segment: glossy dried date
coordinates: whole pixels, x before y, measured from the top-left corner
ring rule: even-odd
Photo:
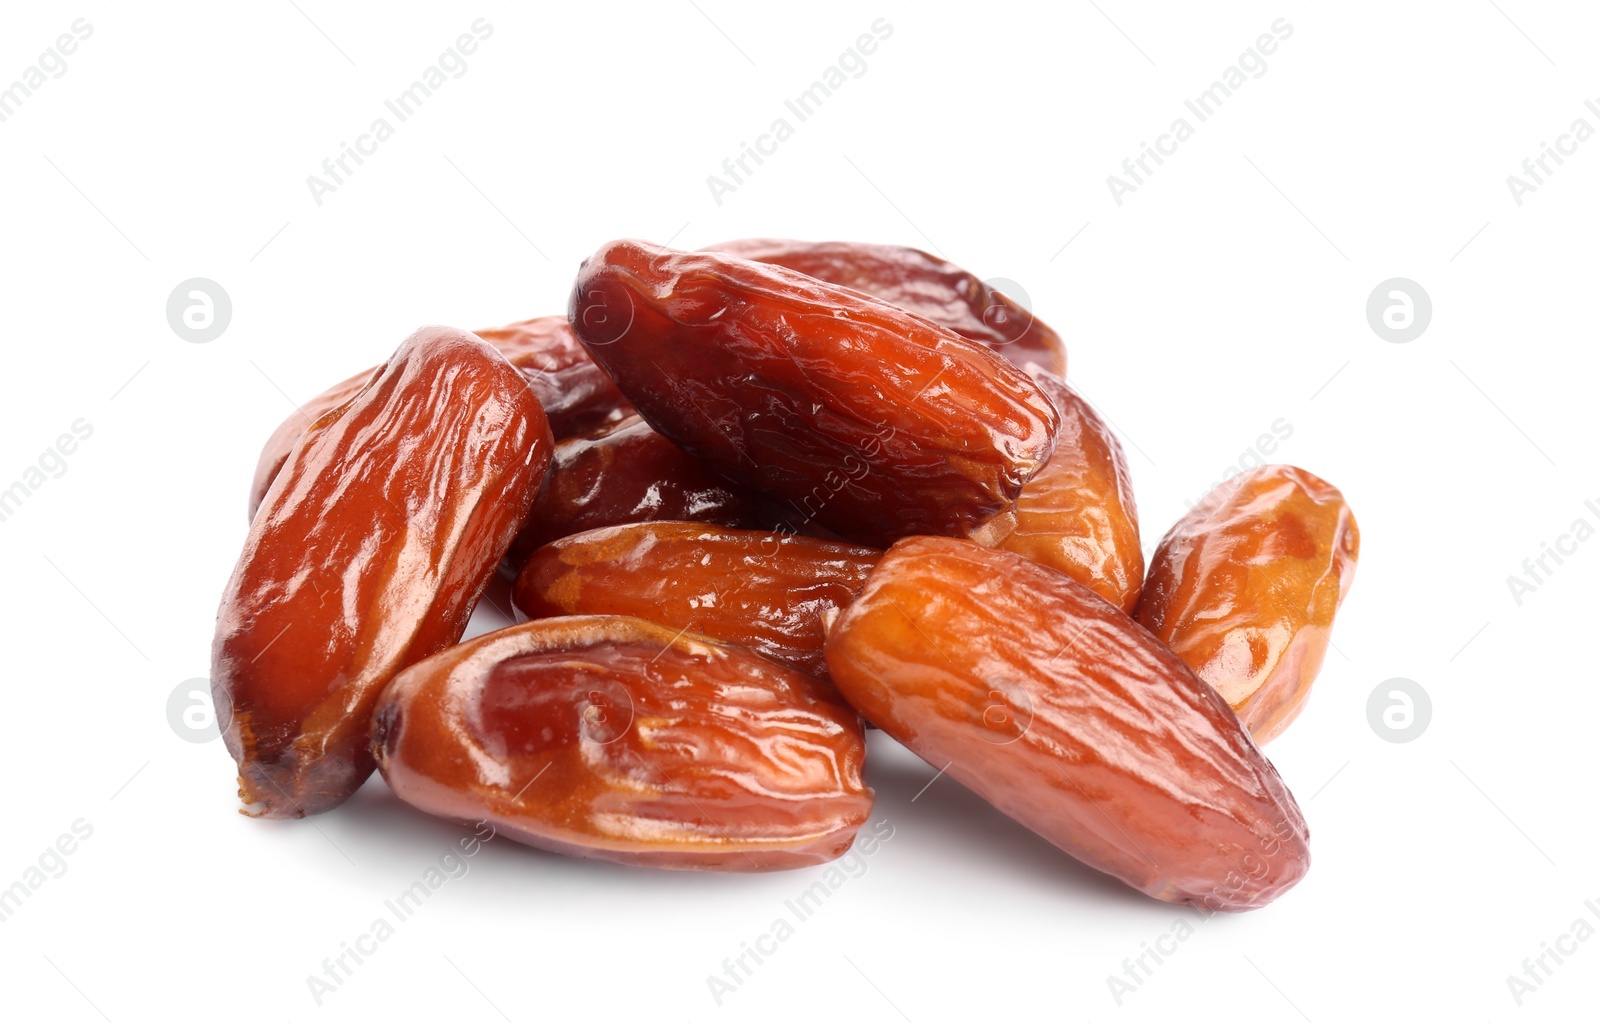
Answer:
[[[704,522],[733,527],[771,526],[782,517],[767,498],[721,476],[662,436],[635,415],[602,434],[561,440],[556,446],[548,481],[509,551],[507,561],[518,570],[535,550],[554,540],[586,530],[635,522],[670,520]]]
[[[1307,471],[1286,465],[1269,465],[1244,472],[1216,488],[1166,533],[1154,555],[1138,611],[1139,622],[1168,644],[1200,677],[1220,691],[1260,744],[1280,734],[1300,711],[1324,659],[1335,614],[1351,584],[1359,552],[1359,529],[1340,491]]]
[[[568,311],[578,336],[648,422],[680,447],[734,479],[784,500],[842,535],[874,546],[917,532],[963,535],[1012,506],[1020,490],[1051,454],[1058,415],[1031,379],[991,351],[900,308],[787,269],[714,253],[682,253],[628,240],[605,245],[581,267]]]
[[[1293,797],[1219,694],[1124,613],[1077,583],[1014,554],[959,540],[925,537],[902,540],[885,553],[861,594],[834,623],[826,641],[826,659],[836,687],[868,720],[1029,828],[1079,859],[1160,900],[1233,910],[1264,906],[1298,881],[1309,866],[1308,833]]]
[[[705,248],[747,259],[786,267],[823,281],[853,289],[909,310],[974,341],[989,346],[1021,369],[1033,364],[1062,377],[1066,372],[1066,350],[1059,335],[1025,308],[968,271],[922,251],[904,246],[845,242],[809,242],[785,239],[756,238],[733,240]]]
[[[1051,374],[1035,370],[1034,379],[1060,412],[1061,424],[1053,456],[1020,494],[1010,530],[995,546],[1060,571],[1132,614],[1138,603],[1145,569],[1133,490],[1122,448],[1112,432],[1085,400],[1064,381]]]
[[[564,316],[546,316],[477,332],[478,336],[496,347],[526,378],[543,407],[553,435],[560,439],[606,428],[633,414],[630,406],[607,375],[589,357]],[[376,368],[363,371],[317,395],[291,414],[271,435],[261,451],[252,483],[248,515],[253,519],[264,494],[301,435],[313,428],[321,417],[351,399],[378,372]]]
[[[742,646],[810,675],[827,678],[822,649],[825,617],[846,605],[860,589],[880,554],[876,549],[770,532],[720,528],[689,522],[651,522],[590,531],[561,539],[535,552],[516,580],[512,600],[530,619],[573,614],[617,614],[641,617],[673,629],[683,628]]]
[[[374,768],[369,746],[370,713],[383,686],[401,669],[458,640],[482,590],[537,493],[552,446],[547,422],[525,379],[492,347],[463,331],[434,327],[415,332],[357,396],[322,417],[297,443],[265,496],[219,608],[212,660],[211,686],[228,749],[239,765],[240,795],[251,814],[273,817],[301,816],[333,808],[355,791]]]
[[[516,840],[555,852],[655,867],[736,871],[776,870],[822,863],[845,853],[872,808],[872,793],[861,780],[865,739],[854,713],[828,686],[738,647],[633,618],[578,616],[529,622],[479,637],[409,668],[386,690],[374,718],[374,747],[381,773],[400,798],[431,814],[463,822],[485,820]]]
[[[382,366],[365,370],[331,387],[304,403],[275,429],[261,450],[251,484],[248,511],[249,518],[253,520],[267,491],[302,436],[314,429],[322,417],[350,401],[377,376]]]

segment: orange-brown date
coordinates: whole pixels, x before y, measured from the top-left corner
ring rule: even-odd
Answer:
[[[674,629],[683,628],[742,646],[796,669],[825,679],[823,620],[849,602],[864,583],[880,552],[876,549],[771,532],[722,528],[687,522],[650,522],[589,531],[557,540],[534,553],[516,580],[512,600],[530,619],[573,614],[634,615]]]
[[[325,414],[296,442],[265,496],[220,604],[212,655],[212,692],[228,749],[238,763],[240,795],[252,815],[294,817],[328,810],[349,797],[371,773],[370,716],[381,689],[403,668],[457,641],[480,594],[538,491],[552,447],[547,421],[527,382],[497,351],[467,332],[430,326],[413,334],[355,397]]]
[[[871,810],[872,794],[861,779],[865,738],[855,714],[828,686],[741,648],[634,618],[578,616],[526,622],[456,646],[408,669],[386,690],[374,717],[374,750],[382,775],[400,798],[427,813],[461,822],[484,821],[518,841],[556,852],[652,867],[762,872],[827,862],[844,853]]]
[[[1265,905],[1299,881],[1309,865],[1308,832],[1294,799],[1221,696],[1166,647],[1110,603],[1059,573],[1016,555],[957,539],[921,537],[899,541],[884,554],[860,595],[831,626],[824,651],[835,686],[864,717],[1002,811],[1085,863],[1157,899],[1225,911]]]
[[[375,378],[381,367],[365,370],[336,384],[305,402],[280,424],[269,437],[261,450],[252,479],[248,509],[249,518],[253,520],[267,491],[301,438],[327,414],[349,402]]]
[[[845,537],[877,546],[911,533],[964,535],[1012,506],[1023,486],[1050,456],[1059,416],[1031,378],[992,351],[901,308],[794,271],[717,253],[682,253],[629,240],[603,245],[580,269],[568,312],[578,336],[644,418],[671,441],[732,479],[778,497]]]
[[[477,336],[493,345],[528,381],[546,414],[552,434],[558,439],[607,428],[632,414],[632,409],[608,376],[589,358],[564,316],[545,316],[477,332]],[[251,487],[249,515],[253,519],[265,493],[299,438],[328,412],[350,400],[375,376],[377,369],[367,369],[313,397],[280,424],[266,442],[260,454]]]
[[[1224,696],[1260,744],[1278,736],[1300,712],[1326,654],[1335,615],[1351,585],[1359,552],[1359,529],[1341,491],[1307,471],[1286,465],[1268,465],[1244,472],[1217,487],[1166,533],[1153,557],[1138,611],[1138,620]]]
[[[850,288],[906,309],[996,351],[1021,369],[1035,364],[1061,377],[1066,373],[1066,350],[1059,335],[1024,307],[963,268],[919,250],[903,246],[847,242],[809,242],[786,239],[752,238],[729,241],[705,248],[747,259],[786,267],[822,281]]]
[[[704,522],[733,527],[756,527],[776,524],[782,517],[769,499],[721,476],[662,436],[635,415],[601,434],[565,439],[557,443],[547,483],[512,545],[507,562],[518,570],[535,550],[554,540],[590,529],[635,522],[670,520]]]
[[[1062,415],[1053,457],[1023,489],[1014,512],[1014,524],[996,546],[1058,570],[1132,614],[1138,603],[1145,570],[1133,490],[1122,447],[1099,415],[1063,379],[1035,369],[1034,378]]]

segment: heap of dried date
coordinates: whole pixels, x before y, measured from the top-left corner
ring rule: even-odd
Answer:
[[[1155,898],[1230,910],[1262,906],[1299,881],[1309,865],[1307,828],[1292,795],[1257,745],[1282,732],[1303,706],[1358,557],[1358,528],[1339,491],[1301,468],[1267,465],[1224,483],[1167,532],[1146,572],[1128,470],[1117,438],[1067,382],[1062,339],[1027,310],[955,265],[895,246],[743,239],[693,253],[618,240],[581,265],[567,313],[475,333],[429,326],[406,340],[387,362],[316,397],[269,438],[252,483],[250,535],[220,604],[211,686],[248,814],[292,818],[335,808],[378,769],[399,798],[441,818],[488,823],[545,850],[660,867],[763,871],[822,863],[844,853],[871,812],[863,723],[874,725],[1064,851]],[[467,620],[499,566],[513,579],[512,600],[529,621],[461,643]]]

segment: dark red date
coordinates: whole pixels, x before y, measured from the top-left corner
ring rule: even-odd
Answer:
[[[734,240],[705,248],[747,259],[786,267],[823,281],[850,288],[906,309],[996,351],[1021,369],[1034,365],[1059,376],[1066,375],[1066,349],[1059,335],[1029,310],[968,271],[920,250],[902,246],[848,242],[809,242],[784,239],[754,238]]]
[[[648,423],[683,449],[740,483],[776,495],[846,538],[880,547],[900,536],[923,533],[965,535],[1012,506],[1023,486],[1049,458],[1060,417],[1029,376],[983,347],[903,309],[793,271],[716,253],[679,252],[622,240],[601,249],[580,268],[569,312],[578,336]]]
[[[754,528],[773,524],[783,517],[772,501],[719,475],[634,416],[601,434],[564,440],[557,444],[548,481],[508,553],[508,564],[519,570],[533,552],[551,541],[590,529],[628,523],[667,520],[703,522],[732,527]]]

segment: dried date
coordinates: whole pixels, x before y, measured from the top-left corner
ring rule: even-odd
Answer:
[[[922,537],[902,540],[885,553],[860,595],[833,624],[824,649],[834,684],[864,717],[1009,815],[1075,857],[1157,899],[1236,911],[1265,905],[1297,882],[1309,867],[1308,833],[1292,795],[1219,694],[1128,616],[1083,586],[1014,554],[955,539]]]
[[[513,569],[520,569],[534,551],[553,540],[591,529],[628,523],[667,520],[703,522],[733,527],[760,527],[782,522],[782,514],[769,499],[721,476],[662,436],[636,415],[599,434],[562,440],[556,446],[548,481],[513,543],[507,559]]]
[[[849,602],[864,583],[880,552],[876,549],[764,531],[729,529],[687,522],[649,522],[590,531],[564,538],[536,551],[518,576],[512,600],[530,619],[575,614],[615,614],[637,616],[674,629],[682,628],[746,647],[797,670],[825,679],[823,620]]]
[[[738,482],[778,496],[847,538],[874,545],[917,533],[964,535],[1013,505],[1020,490],[1050,456],[1059,416],[1031,379],[988,349],[900,308],[790,270],[720,254],[675,252],[631,241],[610,242],[583,263],[568,312],[579,338],[650,425],[682,448]]]
[[[383,776],[400,798],[429,813],[462,822],[485,821],[516,840],[547,850],[644,866],[731,871],[765,871],[818,864],[843,855],[871,810],[872,792],[863,783],[864,736],[854,713],[828,686],[738,647],[633,618],[582,616],[531,621],[458,645],[406,670],[385,692],[374,718],[374,751]]]
[[[564,316],[546,316],[477,332],[477,336],[493,345],[527,379],[546,414],[553,436],[563,438],[605,429],[632,414],[630,406],[607,375],[588,356]],[[373,378],[378,369],[365,370],[310,399],[279,425],[261,450],[252,482],[248,515],[253,519],[263,496],[299,438],[317,425],[322,416],[347,402]]]
[[[382,366],[363,371],[331,387],[307,401],[280,424],[269,437],[261,450],[252,479],[248,510],[249,519],[253,520],[267,491],[301,438],[314,429],[323,417],[347,403],[363,390],[378,374]]]
[[[1059,377],[1036,369],[1034,379],[1060,412],[1061,422],[1056,447],[1049,461],[1020,493],[1013,518],[1001,529],[1005,536],[993,545],[1060,571],[1130,613],[1137,607],[1145,569],[1131,479],[1121,445],[1104,422],[1081,396]]]
[[[265,496],[220,605],[213,648],[211,683],[227,747],[238,763],[240,795],[252,815],[295,817],[331,809],[353,793],[374,768],[369,746],[370,714],[381,690],[401,669],[458,640],[476,601],[538,491],[552,446],[547,422],[525,379],[495,350],[471,334],[446,328],[424,328],[407,340],[359,393],[318,420],[318,428],[301,436]]]
[[[1066,374],[1066,351],[1060,336],[1023,306],[964,269],[922,251],[903,246],[845,242],[808,242],[784,239],[754,238],[733,240],[705,248],[747,259],[786,267],[822,281],[850,288],[906,309],[993,349],[1021,369],[1036,365],[1060,377]]]
[[[1138,612],[1138,620],[1224,696],[1260,744],[1277,736],[1298,716],[1325,656],[1336,612],[1350,588],[1359,552],[1359,529],[1341,491],[1307,471],[1286,465],[1268,465],[1244,472],[1214,489],[1167,533],[1154,554]]]

